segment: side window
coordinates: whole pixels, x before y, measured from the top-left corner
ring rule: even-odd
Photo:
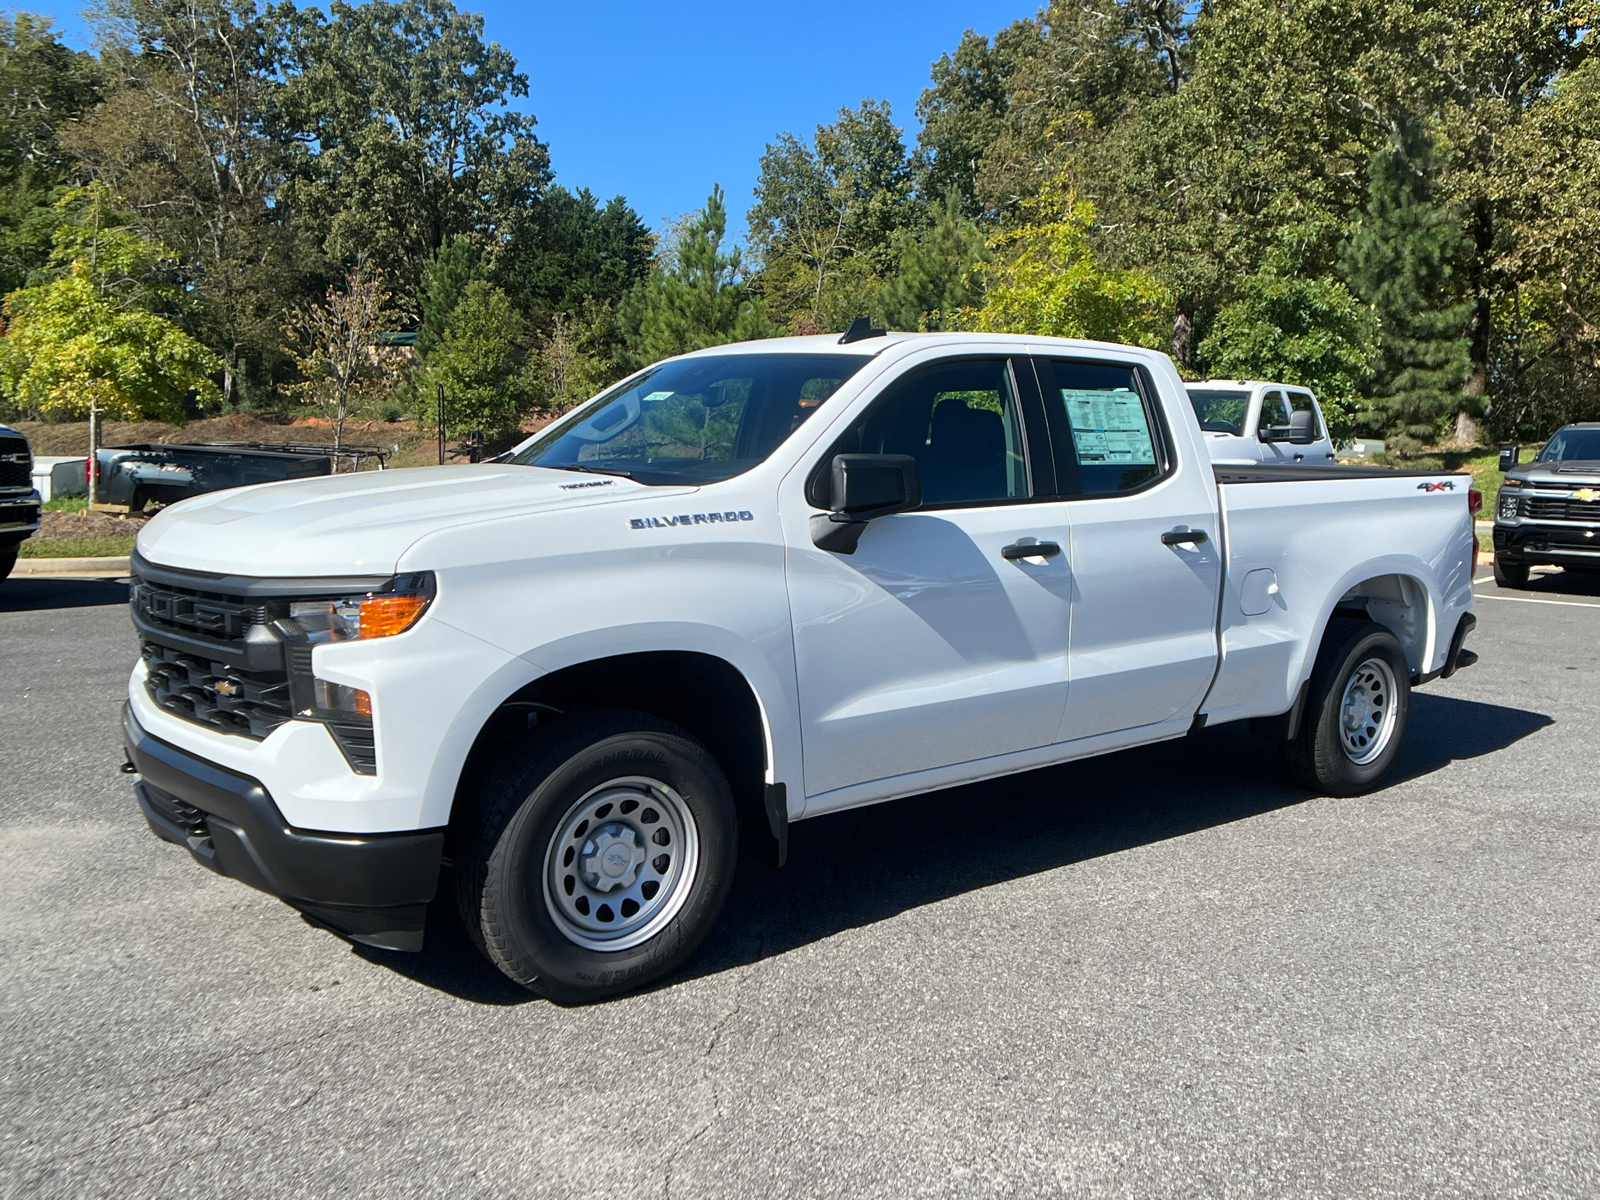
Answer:
[[[1007,359],[980,359],[936,364],[918,369],[891,385],[833,447],[831,453],[907,454],[917,459],[924,505],[958,505],[1026,498],[1031,495],[1020,410]]]
[[[1289,422],[1289,407],[1281,391],[1274,389],[1264,392],[1258,425],[1259,429],[1270,426],[1287,426]]]
[[[1159,423],[1155,421],[1141,389],[1136,368],[1128,365],[1055,360],[1040,364],[1051,379],[1041,379],[1049,415],[1068,443],[1064,453],[1058,444],[1058,460],[1070,456],[1073,462],[1057,462],[1062,493],[1086,496],[1110,495],[1137,489],[1165,474],[1167,463]]]

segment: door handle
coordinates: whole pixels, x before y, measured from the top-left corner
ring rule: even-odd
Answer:
[[[1162,543],[1169,546],[1184,544],[1193,544],[1198,545],[1204,543],[1208,540],[1208,536],[1204,530],[1175,529],[1161,534]]]
[[[1001,548],[1002,557],[1007,560],[1015,560],[1032,557],[1040,557],[1049,558],[1061,553],[1061,547],[1055,542],[1018,542]]]

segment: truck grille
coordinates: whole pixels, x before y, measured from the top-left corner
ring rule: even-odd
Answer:
[[[153,626],[181,634],[200,637],[234,646],[241,644],[250,625],[266,623],[268,616],[265,606],[230,597],[158,585],[135,577],[131,589],[130,602],[136,614]]]
[[[0,438],[0,488],[9,489],[18,488],[28,490],[32,488],[31,471],[32,463],[28,445],[25,439],[7,436]]]
[[[290,691],[286,673],[250,673],[227,664],[183,652],[146,640],[141,647],[147,670],[146,688],[155,703],[172,714],[222,732],[235,733],[260,740],[292,717]]]
[[[1581,501],[1573,500],[1562,494],[1542,494],[1538,492],[1524,495],[1521,499],[1521,515],[1530,520],[1555,520],[1582,521],[1600,523],[1600,501]]]

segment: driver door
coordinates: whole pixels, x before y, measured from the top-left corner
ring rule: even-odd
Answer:
[[[917,458],[924,502],[920,509],[870,521],[853,555],[823,551],[812,543],[804,520],[788,524],[788,582],[793,623],[808,809],[826,811],[809,800],[881,780],[1041,746],[1054,741],[1065,708],[1071,591],[1063,506],[1053,499],[1053,470],[1029,362],[997,356],[938,360],[894,380],[833,444],[814,472],[808,498],[818,511],[827,507],[826,470],[835,453],[905,453]],[[1017,548],[1049,542],[1027,558]]]

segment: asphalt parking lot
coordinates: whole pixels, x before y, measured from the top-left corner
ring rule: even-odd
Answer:
[[[1600,591],[1555,573],[1514,594],[1480,583],[1479,666],[1417,692],[1409,738],[1390,787],[1360,800],[1311,799],[1281,782],[1270,746],[1233,727],[1140,751],[799,824],[783,872],[746,862],[719,927],[684,972],[651,991],[581,1011],[532,1000],[476,957],[439,904],[421,956],[353,949],[270,898],[208,873],[148,833],[119,766],[118,712],[134,650],[120,583],[22,577],[0,588],[0,1197],[553,1196],[1594,1197],[1600,1190]]]

